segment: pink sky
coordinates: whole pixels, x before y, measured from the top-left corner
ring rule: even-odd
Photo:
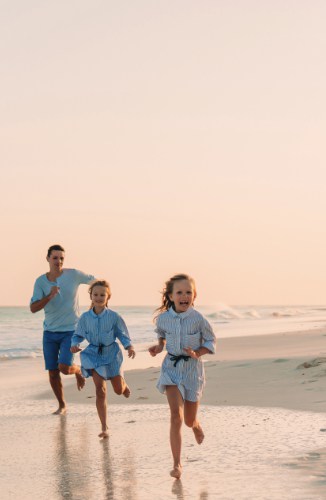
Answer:
[[[49,245],[60,242],[67,250],[66,264],[110,280],[113,289],[112,304],[158,304],[163,282],[176,272],[188,272],[197,280],[199,304],[323,304],[325,300],[326,266],[325,126],[326,106],[325,32],[326,4],[322,1],[222,1],[166,0],[50,2],[11,0],[0,7],[2,73],[1,78],[1,183],[0,190],[2,247],[0,305],[23,305],[29,302],[35,278],[47,270],[45,255]],[[87,292],[83,289],[82,302],[87,303]]]

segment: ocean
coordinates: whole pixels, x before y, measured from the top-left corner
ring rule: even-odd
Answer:
[[[211,323],[218,338],[234,337],[311,330],[326,327],[326,306],[233,306],[219,305],[217,306],[200,306],[196,307]],[[0,362],[10,359],[34,358],[42,356],[42,338],[43,310],[35,314],[31,313],[28,307],[0,307]],[[153,321],[154,306],[119,306],[111,308],[122,316],[127,324],[132,341],[137,349],[137,344],[150,344],[156,340]],[[80,312],[86,311],[88,307],[80,307]]]

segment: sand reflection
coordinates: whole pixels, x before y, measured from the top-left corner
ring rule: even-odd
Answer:
[[[80,497],[88,497],[90,493],[88,485],[89,484],[88,469],[84,467],[84,461],[83,457],[87,457],[88,442],[87,435],[87,427],[80,429],[76,432],[76,436],[69,436],[67,428],[67,416],[61,416],[58,420],[58,424],[57,431],[54,436],[54,464],[58,496],[62,499]],[[78,435],[82,436],[82,439],[75,439]]]
[[[109,439],[105,439],[101,441],[102,449],[102,460],[103,482],[105,490],[105,500],[114,500],[114,473],[112,461],[111,456]]]
[[[135,453],[133,448],[127,448],[122,459],[123,463],[122,469],[123,479],[121,491],[121,498],[124,499],[128,498],[128,500],[137,500],[138,497],[137,492],[137,485],[136,462]]]
[[[181,480],[175,480],[172,485],[172,492],[176,497],[179,500],[184,500],[184,489]]]
[[[185,492],[182,482],[182,480],[175,480],[172,485],[172,493],[176,496],[177,500],[183,500],[187,498],[189,498],[189,491]],[[209,496],[207,491],[201,491],[199,495],[199,500],[208,500]]]
[[[315,451],[310,452],[285,465],[290,468],[299,470],[301,473],[305,474],[314,485],[316,487],[326,487],[326,448],[322,448]]]

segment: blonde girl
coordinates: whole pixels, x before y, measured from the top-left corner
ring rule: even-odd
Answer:
[[[194,280],[186,274],[178,274],[169,279],[165,284],[162,294],[162,304],[157,310],[158,314],[155,318],[158,343],[148,349],[151,355],[156,356],[166,347],[167,353],[163,361],[157,387],[159,391],[166,394],[170,410],[170,442],[173,459],[173,467],[170,473],[172,477],[179,479],[182,473],[181,454],[182,437],[181,430],[183,421],[191,428],[198,445],[204,441],[204,433],[197,416],[200,401],[205,381],[204,367],[201,359],[203,355],[215,352],[216,339],[212,328],[206,319],[193,308],[196,295],[196,288]]]
[[[79,320],[76,331],[72,338],[71,347],[71,352],[75,353],[82,350],[79,344],[86,339],[89,345],[80,353],[82,374],[86,378],[92,375],[96,390],[96,405],[102,428],[99,437],[108,438],[107,411],[106,380],[110,380],[115,394],[124,395],[127,399],[130,395],[130,390],[123,377],[122,367],[123,356],[117,338],[128,353],[129,357],[134,358],[135,354],[126,325],[120,315],[106,307],[111,296],[110,284],[104,280],[97,280],[92,283],[89,289],[91,304],[89,311],[82,314]]]

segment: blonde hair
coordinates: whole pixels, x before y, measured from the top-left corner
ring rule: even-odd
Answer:
[[[90,310],[93,306],[92,298],[91,297],[93,290],[96,286],[101,286],[107,288],[108,298],[106,304],[107,307],[108,302],[111,297],[111,291],[109,283],[105,280],[95,280],[97,281],[93,281],[89,287],[89,290],[88,290],[91,300]]]
[[[159,314],[166,311],[171,307],[175,304],[170,300],[169,295],[172,295],[174,285],[177,281],[188,280],[191,284],[193,288],[194,292],[194,297],[195,299],[197,294],[195,282],[193,278],[186,274],[179,274],[172,276],[169,280],[165,282],[165,285],[162,292],[162,303],[160,307],[155,310],[156,315],[154,317],[154,322]]]

